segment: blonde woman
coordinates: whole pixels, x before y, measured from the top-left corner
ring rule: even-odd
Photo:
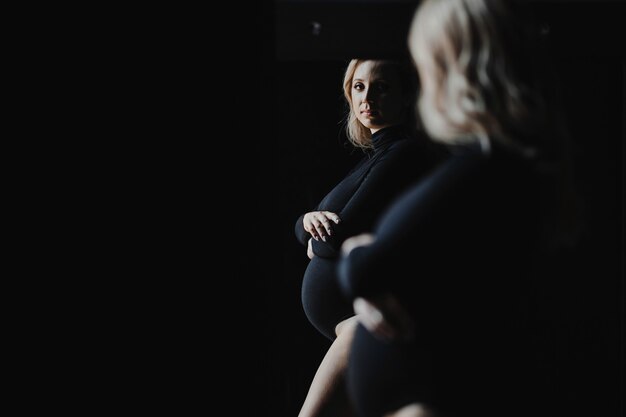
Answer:
[[[302,285],[302,304],[307,317],[313,326],[332,343],[315,376],[301,410],[300,417],[316,416],[325,411],[346,406],[342,391],[343,374],[347,363],[347,352],[356,321],[350,300],[344,298],[339,289],[336,274],[336,264],[343,241],[350,236],[371,231],[375,221],[392,200],[419,178],[427,173],[441,160],[444,153],[417,131],[415,123],[415,97],[417,77],[409,61],[404,64],[394,61],[365,60],[353,59],[346,68],[343,86],[345,98],[349,107],[346,126],[347,135],[353,145],[365,151],[362,160],[310,211],[300,216],[295,225],[296,236],[305,247],[310,260],[305,272]]]
[[[548,228],[567,218],[567,212],[557,215],[559,204],[557,197],[564,153],[552,111],[534,67],[543,63],[533,53],[538,51],[533,43],[532,27],[526,26],[508,8],[511,2],[494,0],[425,0],[417,9],[409,32],[409,46],[421,80],[419,111],[426,130],[433,139],[448,146],[453,156],[399,199],[381,218],[373,234],[360,235],[345,241],[338,272],[341,288],[352,300],[359,323],[354,333],[347,373],[348,391],[356,413],[359,417],[478,416],[538,416],[550,410],[536,406],[548,398],[540,387],[546,375],[539,376],[537,358],[543,354],[528,336],[526,319],[522,311],[532,309],[530,268],[542,252],[568,241],[567,227]]]

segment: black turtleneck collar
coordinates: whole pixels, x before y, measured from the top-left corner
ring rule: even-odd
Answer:
[[[405,127],[401,125],[396,125],[383,128],[372,134],[372,143],[375,152],[385,147],[389,144],[396,141],[405,139],[409,138]]]

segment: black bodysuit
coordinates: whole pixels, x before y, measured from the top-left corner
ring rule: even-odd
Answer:
[[[541,230],[541,212],[550,208],[542,202],[540,190],[546,182],[532,164],[496,148],[491,156],[484,156],[478,148],[468,147],[459,149],[428,177],[414,186],[387,211],[375,228],[376,241],[370,246],[356,248],[337,264],[340,286],[349,299],[391,292],[401,299],[415,321],[417,340],[412,343],[383,343],[359,325],[353,341],[347,378],[349,391],[359,417],[379,416],[413,402],[438,406],[448,415],[515,415],[531,402],[521,398],[537,380],[528,385],[532,366],[524,344],[529,343],[520,327],[518,311],[529,285],[528,268],[532,264]]]
[[[309,263],[305,272],[302,285],[302,301],[304,310],[310,322],[323,334],[333,341],[336,337],[334,329],[339,322],[353,315],[352,305],[340,292],[336,275],[336,264],[343,241],[349,237],[362,233],[371,232],[374,222],[391,202],[396,197],[412,183],[430,171],[445,155],[441,148],[435,147],[425,137],[417,138],[410,136],[400,125],[382,129],[371,136],[374,150],[366,154],[363,158],[338,185],[334,187],[312,211],[329,211],[337,214],[340,219],[340,224],[333,224],[333,234],[325,241],[312,240],[312,246],[315,256]],[[295,227],[295,232],[299,241],[306,246],[311,235],[303,229],[303,215],[298,218]]]

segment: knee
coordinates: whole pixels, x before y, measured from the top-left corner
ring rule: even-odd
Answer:
[[[394,412],[388,413],[383,417],[437,417],[437,415],[431,410],[424,406],[420,404],[414,403],[415,404],[410,404]]]
[[[335,333],[338,338],[342,335],[350,335],[354,334],[354,330],[355,330],[358,323],[356,315],[342,321],[335,326]]]

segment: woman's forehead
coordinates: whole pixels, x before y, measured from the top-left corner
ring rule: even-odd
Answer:
[[[386,61],[368,60],[360,63],[357,65],[353,78],[358,79],[379,78],[383,77],[387,78],[392,77],[396,78],[398,74],[394,66]]]

